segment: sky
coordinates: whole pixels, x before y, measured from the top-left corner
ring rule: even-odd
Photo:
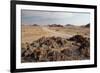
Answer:
[[[24,25],[41,24],[41,25],[54,24],[58,24],[67,25],[65,24],[79,25],[80,26],[81,25],[85,25],[89,23],[90,21],[90,14],[89,13],[75,12],[60,11],[46,11],[32,10],[21,10],[21,23]]]

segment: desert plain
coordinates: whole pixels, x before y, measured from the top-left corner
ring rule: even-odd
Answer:
[[[81,60],[86,60],[90,59],[90,28],[89,24],[87,24],[82,26],[78,26],[67,24],[69,25],[54,24],[50,25],[52,24],[44,25],[35,24],[33,25],[21,25],[21,61],[22,63],[31,62],[43,62],[60,61],[64,61]]]

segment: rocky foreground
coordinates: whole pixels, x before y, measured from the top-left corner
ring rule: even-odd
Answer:
[[[62,61],[77,60],[85,60],[90,59],[90,39],[82,36],[83,35],[74,35],[74,36],[69,38],[55,37],[54,36],[50,37],[41,37],[41,38],[37,40],[32,42],[33,43],[22,43],[21,54],[21,59],[22,63],[29,62],[41,62],[56,61]]]

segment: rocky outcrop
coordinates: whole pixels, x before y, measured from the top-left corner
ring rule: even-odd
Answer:
[[[21,53],[22,58],[22,62],[39,62],[54,61],[58,61],[73,60],[80,60],[89,59],[90,57],[90,45],[89,38],[84,37],[81,35],[75,35],[75,36],[68,38],[70,39],[59,37],[53,37],[55,36],[49,37],[41,37],[41,38],[37,40],[32,42],[33,43],[25,43],[22,47],[22,55]]]

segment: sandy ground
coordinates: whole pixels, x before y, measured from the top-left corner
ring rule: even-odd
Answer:
[[[33,41],[38,39],[42,37],[43,36],[48,37],[52,36],[56,36],[66,38],[72,37],[74,35],[78,34],[82,35],[86,37],[89,37],[90,30],[91,29],[82,27],[76,26],[78,27],[74,26],[62,27],[54,27],[40,26],[36,26],[22,25],[21,29],[22,28],[21,36],[22,40],[22,43],[29,42],[29,43],[33,42]]]

